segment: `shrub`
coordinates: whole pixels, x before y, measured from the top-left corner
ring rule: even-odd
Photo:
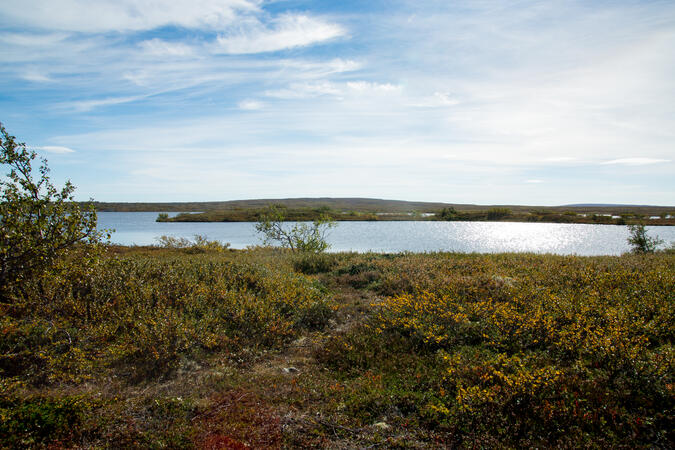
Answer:
[[[0,164],[8,166],[11,171],[0,182],[0,301],[10,303],[25,282],[48,269],[62,256],[63,252],[81,242],[98,243],[103,234],[96,230],[97,216],[92,205],[86,208],[80,208],[73,200],[74,187],[68,180],[60,191],[51,184],[46,160],[43,159],[38,171],[38,178],[34,178],[32,163],[37,156],[36,152],[27,150],[24,143],[17,143],[14,136],[9,135],[4,127],[0,123]]]
[[[640,223],[628,226],[629,234],[628,242],[631,246],[632,253],[644,254],[647,253],[654,253],[657,247],[663,243],[663,241],[657,237],[652,237],[648,236],[645,225],[642,223]]]
[[[67,397],[59,399],[41,398],[30,398],[24,399],[1,397],[0,402],[0,435],[6,437],[0,441],[4,445],[9,445],[15,448],[29,448],[41,447],[46,443],[61,438],[72,438],[72,435],[77,433],[77,428],[81,423],[83,415],[83,400],[75,397]]]
[[[270,205],[267,209],[260,214],[259,220],[255,227],[257,232],[262,234],[266,245],[277,242],[293,251],[313,252],[318,253],[327,250],[330,246],[326,240],[326,232],[337,225],[335,221],[327,215],[323,214],[317,219],[310,223],[296,223],[293,225],[284,225],[286,218],[285,208],[280,206]]]
[[[524,255],[401,256],[393,267],[379,261],[392,296],[381,300],[365,323],[333,337],[316,353],[321,362],[338,373],[342,388],[334,402],[359,423],[371,423],[386,415],[389,423],[417,423],[433,432],[449,431],[466,447],[494,446],[511,448],[532,447],[672,447],[671,421],[673,374],[673,258],[662,253],[657,257],[584,258]],[[415,282],[403,282],[410,273]]]
[[[207,236],[201,235],[194,235],[193,240],[182,237],[176,237],[164,235],[155,238],[158,242],[160,247],[171,249],[181,249],[185,251],[185,253],[204,253],[209,251],[220,252],[227,250],[231,244],[227,243],[222,243],[216,240],[208,240]]]
[[[294,258],[293,265],[295,270],[305,274],[315,274],[329,272],[337,266],[337,261],[334,255],[328,254],[307,253],[301,255],[295,259]]]

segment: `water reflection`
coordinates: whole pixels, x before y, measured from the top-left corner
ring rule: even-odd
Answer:
[[[628,232],[626,226],[601,225],[491,222],[341,222],[329,234],[328,239],[332,246],[332,251],[420,252],[449,251],[490,253],[495,252],[528,252],[587,255],[619,254],[629,251],[627,242]],[[155,238],[161,235],[170,235],[180,237],[191,237],[196,234],[205,235],[209,238],[231,243],[232,248],[243,248],[261,243],[252,223],[155,223],[157,213],[99,213],[99,228],[116,228],[111,241],[127,245],[148,245],[156,243]],[[648,227],[649,234],[659,236],[668,243],[675,240],[675,227]]]

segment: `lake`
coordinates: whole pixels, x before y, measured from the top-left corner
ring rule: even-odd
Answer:
[[[627,243],[628,231],[626,226],[606,225],[532,223],[488,222],[468,222],[385,221],[381,222],[339,222],[336,228],[329,231],[328,240],[331,245],[331,251],[418,252],[448,251],[489,253],[502,252],[526,252],[589,255],[617,255],[631,250]],[[155,223],[158,212],[99,212],[98,217],[99,229],[115,229],[111,242],[124,245],[152,245],[157,243],[156,238],[162,235],[192,238],[195,234],[206,235],[209,239],[230,243],[232,248],[243,248],[261,243],[252,223]],[[647,227],[651,236],[657,235],[668,243],[675,241],[675,227]]]

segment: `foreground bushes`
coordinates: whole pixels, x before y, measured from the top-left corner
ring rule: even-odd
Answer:
[[[182,359],[194,358],[216,351],[235,354],[243,349],[278,348],[303,329],[324,327],[332,311],[319,284],[287,269],[252,263],[240,263],[211,254],[187,257],[179,254],[168,254],[163,257],[103,257],[94,264],[83,267],[75,260],[60,271],[24,287],[27,299],[23,305],[14,307],[2,317],[0,329],[0,375],[5,379],[14,377],[35,384],[69,381],[76,382],[89,378],[102,368],[114,369],[117,375],[133,378],[142,378],[160,376],[176,368]]]
[[[363,422],[387,419],[445,431],[468,446],[481,445],[536,446],[549,445],[578,446],[656,445],[666,447],[673,443],[673,372],[675,357],[672,344],[675,331],[675,261],[672,257],[648,258],[586,258],[514,255],[480,256],[409,255],[394,263],[381,259],[371,260],[371,271],[380,272],[379,281],[370,285],[373,289],[391,292],[397,285],[400,293],[381,301],[378,308],[366,324],[332,340],[317,356],[341,375],[345,387],[343,401],[349,414]]]
[[[153,247],[72,254],[40,279],[24,285],[21,301],[0,305],[0,437],[0,447],[97,446],[177,448],[222,445],[352,446],[569,447],[672,447],[674,409],[675,255],[665,254],[588,258],[543,255],[385,254],[337,254],[305,255],[263,248],[240,252],[219,248],[196,253]]]

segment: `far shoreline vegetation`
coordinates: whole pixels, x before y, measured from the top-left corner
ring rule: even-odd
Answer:
[[[630,205],[569,205],[548,207],[512,205],[503,206],[432,203],[356,198],[301,198],[291,199],[246,200],[223,202],[171,203],[93,203],[97,211],[163,211],[157,217],[157,222],[258,222],[270,205],[284,209],[285,221],[313,221],[323,217],[336,221],[481,221],[526,222],[631,225],[642,223],[650,225],[675,226],[675,207]],[[170,218],[167,212],[180,212],[175,216]]]

